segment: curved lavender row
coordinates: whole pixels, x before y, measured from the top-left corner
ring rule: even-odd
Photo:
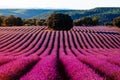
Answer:
[[[6,50],[6,47],[9,47],[9,44],[13,43],[16,39],[18,39],[22,36],[24,35],[22,34],[18,34],[16,35],[10,40],[2,44],[0,48],[2,49],[0,50],[4,49],[3,50],[5,49],[3,48],[4,46]]]
[[[17,51],[21,51],[19,52],[17,52],[19,54],[26,53],[27,51],[27,54],[31,54],[32,52],[36,51],[35,47],[34,50],[31,45],[33,44],[29,45],[30,44],[25,42],[24,45],[29,46],[25,48],[20,45],[21,43],[22,45],[21,40],[19,44],[18,42],[18,45],[17,45],[13,46],[15,44],[15,41],[14,44],[12,43],[9,45],[7,46],[9,47],[3,47],[3,51],[4,50],[8,52],[11,51],[9,52],[13,53],[11,52],[16,53],[16,49],[17,48],[18,49],[19,46],[19,50]],[[92,46],[93,48],[92,43],[88,36],[88,33],[84,32],[82,33],[84,34],[80,33],[82,32],[74,32],[74,34],[77,38],[78,39],[76,43],[79,43],[79,48],[83,47],[84,48],[92,48]],[[72,36],[72,31],[68,31],[70,32],[64,32],[65,34],[64,35],[65,39],[64,37],[65,41],[65,47],[76,47],[75,40],[74,42],[75,38],[76,37]],[[102,48],[106,48],[106,46],[110,48],[110,41],[108,46],[107,44],[109,43],[105,44],[105,43],[100,36],[99,36],[98,40],[100,40],[96,42],[95,40],[96,43],[101,42],[101,46],[102,44],[104,47]],[[27,28],[25,29],[27,29],[33,33],[30,34],[36,33],[37,30],[35,28],[29,28],[31,29]],[[40,45],[40,46],[44,46],[49,42],[45,40],[46,44],[45,42],[44,45]],[[19,29],[23,29],[24,32],[25,30],[24,31],[25,28],[21,28]],[[89,28],[85,28],[85,29],[90,30]],[[38,28],[39,29],[38,32],[42,29]],[[32,31],[32,29],[35,29],[35,30]],[[26,40],[29,41],[30,41],[30,39]],[[97,46],[94,46],[95,49]],[[21,38],[17,39],[17,42],[19,39]],[[10,31],[9,28],[8,31]],[[15,31],[17,31],[16,28]],[[107,39],[106,36],[105,39]],[[8,41],[9,43],[11,42],[9,41]],[[12,46],[14,47],[9,46],[12,45]],[[98,33],[97,36],[99,35]],[[34,34],[33,37],[35,36]],[[81,36],[83,35],[84,35],[85,36]],[[36,40],[32,41],[33,42]],[[100,44],[96,44],[99,45],[100,45]],[[78,29],[80,29],[79,27]],[[56,34],[55,32],[54,34]],[[92,35],[94,35],[93,33]],[[44,37],[46,37],[45,35]],[[68,35],[68,39],[67,37]],[[25,39],[27,39],[26,37]],[[119,47],[118,45],[117,47]],[[95,36],[96,38],[96,35]],[[32,40],[32,37],[31,38]],[[100,46],[99,47],[100,49]]]
[[[110,63],[104,60],[100,59],[96,58],[98,57],[88,56],[80,56],[82,55],[78,56],[78,59],[81,60],[81,61],[86,63],[87,64],[88,64],[94,68],[98,70],[108,76],[110,76],[106,78],[108,79],[112,80],[110,79],[115,80],[120,80],[120,67],[119,67],[116,65]]]
[[[97,44],[101,47],[99,48],[103,48],[106,49],[106,45],[105,47],[104,45],[100,40],[100,38],[99,38],[97,33],[92,33],[90,34],[92,38],[93,37],[92,41],[93,39],[96,43]]]
[[[6,43],[3,44],[4,41],[1,41],[2,45],[6,45],[6,44],[10,43],[10,40],[11,42],[15,40],[13,39],[16,38],[22,35],[23,34],[17,34],[19,35],[16,34],[12,35],[14,34],[10,35],[8,39],[5,40]]]
[[[70,48],[73,47],[75,47],[74,40],[72,36],[72,31],[68,31],[69,43],[70,41],[69,46],[70,44]]]
[[[11,44],[12,46],[11,48],[10,45],[9,46],[10,48],[7,49],[7,51],[11,51],[15,49],[17,49],[13,47],[16,47],[16,45],[15,45],[18,41],[20,38],[16,40],[14,43]],[[17,44],[21,44],[21,40],[20,43]],[[23,35],[22,38],[24,35]],[[22,41],[24,41],[22,40]],[[26,39],[26,38],[25,39]],[[16,41],[17,41],[17,42]],[[15,43],[16,42],[16,43]],[[14,49],[13,48],[14,48]]]
[[[12,34],[8,34],[10,35],[4,33],[0,34],[2,35],[0,38],[0,45],[2,42],[3,41],[7,39],[11,37],[9,36],[12,36]]]
[[[88,48],[87,43],[85,43],[86,41],[83,35],[82,36],[82,32],[79,32],[78,35],[81,39],[81,44],[84,44],[82,45],[84,49],[85,47],[85,49]]]
[[[32,70],[23,76],[20,80],[62,80],[62,79],[57,70],[57,58],[54,56],[48,56],[44,58],[43,58],[34,66]]]
[[[63,36],[64,38],[63,34],[64,36],[63,31],[61,31],[59,37],[60,37],[59,41],[60,39],[59,44],[60,42],[60,47],[65,48],[64,40]]]
[[[120,66],[120,55],[107,56],[101,56],[97,55],[96,58],[101,59],[103,59],[113,64]]]
[[[38,50],[38,45],[41,40],[42,35],[43,37],[43,32],[41,31],[37,36],[36,34],[35,39],[30,43],[32,44],[29,44],[28,48],[27,46],[28,50],[21,51],[23,52],[21,53],[26,52],[24,53],[29,54],[33,53],[37,48]],[[20,53],[22,52],[17,52]]]
[[[67,31],[65,31],[63,32],[64,38],[64,40],[65,42],[64,41],[65,47],[70,47],[68,42]]]
[[[22,48],[19,48],[21,45],[24,44],[24,40],[23,43],[22,42],[19,44],[19,47],[12,52],[17,52],[17,54],[13,54],[14,56],[17,56],[21,54],[24,53],[23,55],[29,55],[29,54],[34,53],[35,50],[38,48],[36,46],[37,46],[38,42],[41,37],[42,33],[38,34],[36,37],[33,42],[31,42],[31,44],[27,47],[29,49],[28,51],[24,52],[24,50]],[[19,49],[19,50],[18,49]],[[22,50],[23,50],[23,51]],[[22,51],[22,52],[21,51]]]
[[[104,55],[108,57],[115,56],[120,56],[119,51],[120,53],[120,49],[119,48],[117,49],[92,49],[93,52],[94,50],[94,54],[99,55],[99,54]],[[89,49],[88,48],[88,50],[89,50]]]
[[[47,35],[47,32],[43,32],[43,33],[40,39],[37,43],[34,48],[35,50],[34,49],[34,54],[38,55],[41,54],[42,51],[44,51],[45,47],[42,47],[42,43],[43,44],[45,40],[45,36]],[[32,53],[28,52],[26,52],[27,55],[28,53],[28,55]]]
[[[99,46],[94,43],[97,41],[93,42],[94,40],[90,37],[92,36],[89,36],[89,34],[92,35],[89,33],[85,34],[87,33],[83,33],[84,36],[86,41],[88,44],[88,46],[89,44],[91,48],[99,48]]]
[[[50,55],[50,51],[51,49],[50,48],[46,48],[45,50],[45,47],[42,53],[39,53],[40,58],[41,57],[44,57],[48,55],[49,53]]]
[[[117,45],[118,43],[120,47],[120,42],[119,44],[120,40],[120,35],[119,37],[115,35],[111,34],[110,38],[111,36],[113,40],[114,39],[117,43]]]
[[[34,32],[36,31],[30,30]],[[10,42],[9,40],[8,42]],[[16,32],[17,34],[17,31]],[[15,41],[16,41],[16,40],[15,39]]]
[[[3,49],[9,49],[10,45],[14,45],[13,44],[12,42],[11,44],[5,47],[3,47]],[[27,35],[27,36],[23,41],[26,39],[27,42],[27,39],[26,38],[31,36],[29,35]],[[8,53],[3,55],[7,55],[10,54],[11,56],[11,53]],[[15,43],[14,46],[16,46]],[[19,49],[20,48],[16,49],[19,50]],[[19,42],[18,44],[20,44]],[[22,37],[22,36],[21,35],[21,37]],[[24,37],[24,36],[23,35],[23,37]],[[23,45],[23,44],[22,43],[22,45]],[[11,47],[12,49],[12,46]],[[7,48],[7,47],[8,47],[9,48]],[[14,49],[15,49],[15,48],[14,47]],[[4,51],[3,50],[3,52],[4,52]]]
[[[105,80],[97,74],[91,69],[87,66],[78,60],[74,57],[70,56],[61,56],[60,59],[64,66],[67,73],[70,78],[70,80]]]
[[[26,34],[26,36],[22,37],[20,41],[15,45],[14,45],[15,43],[13,45],[15,46],[11,47],[8,51],[16,53],[20,52],[22,49],[19,48],[30,38],[28,37],[32,37],[31,36],[30,34]]]
[[[23,44],[25,45],[22,45],[19,47],[22,51],[26,49],[28,50],[27,46],[28,48],[28,46],[31,42],[34,36],[34,34],[33,34],[30,36],[29,37],[25,43]]]
[[[32,48],[30,47],[29,49],[30,42],[31,44],[35,36],[35,34],[34,34],[25,40],[27,40],[28,41],[23,40],[26,41],[24,43],[24,47],[23,44],[19,45],[19,47],[17,48],[21,49],[17,52],[23,51],[24,49],[24,53],[26,49],[29,50]],[[14,51],[13,50],[13,52],[14,52]],[[26,52],[27,52],[27,51],[26,50]]]
[[[15,48],[17,45],[20,44],[22,40],[26,39],[27,36],[29,35],[25,35],[25,34],[21,36],[21,35],[19,39],[14,40],[14,42],[5,47],[6,48],[6,50],[4,49],[5,51],[12,51],[15,50],[16,48]],[[19,42],[20,42],[20,43]],[[13,48],[13,49],[12,49]]]
[[[111,63],[114,64],[118,65],[119,67],[120,65],[120,56],[112,56],[114,57],[110,56],[112,57],[107,57],[106,60]]]
[[[73,28],[73,30],[78,31],[91,32],[112,32],[119,33],[119,29],[118,31],[119,28],[111,28],[104,26],[97,26],[93,27],[95,26],[89,27],[89,29],[85,27],[81,26],[75,26],[75,28]]]
[[[17,79],[27,71],[30,70],[28,69],[32,67],[30,66],[32,66],[40,59],[36,56],[31,56],[29,57],[23,57],[14,61],[12,61],[2,66],[0,66],[0,80],[16,80]]]
[[[13,32],[15,33],[2,33],[7,36],[1,37],[4,38],[0,40],[4,40],[7,41],[11,40],[12,39],[11,37],[15,35],[22,34],[20,35],[24,34],[28,34],[26,33],[19,33],[15,32],[17,33]],[[10,38],[11,38],[11,39],[10,39]]]
[[[23,43],[25,44],[21,46],[19,48],[21,51],[14,55],[18,55],[22,54],[25,55],[23,53],[29,54],[28,50],[29,52],[29,49],[25,48],[25,46],[24,45],[28,45],[28,43]],[[43,40],[45,37],[46,33],[44,32],[42,36],[35,46],[34,48],[35,50],[39,48],[40,45],[41,47],[41,43],[42,44],[44,40]],[[32,38],[31,37],[31,39],[32,39]],[[41,40],[42,40],[42,41],[41,42]]]
[[[71,34],[75,48],[80,49],[81,48],[80,45],[77,35],[76,36],[75,32],[71,31]]]
[[[82,38],[77,31],[76,33],[75,31],[75,34],[78,40],[79,46],[82,48],[86,48],[84,45],[83,40],[82,42]]]
[[[27,41],[31,39],[34,39],[35,35],[37,34],[37,31],[32,35],[32,37],[31,36],[27,38],[30,38],[30,39],[27,39]],[[15,41],[14,43],[11,44],[14,46],[12,48],[14,47],[16,48],[16,45],[15,45],[17,42]],[[23,39],[23,40],[19,41],[20,43],[17,44],[20,44],[21,43],[21,41],[25,41],[24,44],[26,41]],[[9,51],[11,51],[11,48],[9,48]],[[27,37],[25,39],[26,39]],[[16,43],[15,43],[16,42]],[[13,50],[14,51],[14,50]]]
[[[99,35],[98,33],[96,34],[101,43],[105,46],[103,47],[109,48],[110,48],[110,47],[106,41],[105,41],[104,37],[100,36],[103,34],[100,33]]]
[[[109,37],[112,35],[104,35],[103,33],[103,36],[107,38],[108,41],[111,45],[111,42],[114,47],[115,48],[119,48],[118,44],[117,44]]]
[[[8,34],[8,32],[12,33],[16,32],[14,33],[20,33],[18,32],[23,33],[27,33],[25,32],[30,33],[34,33],[33,30],[42,30],[46,28],[44,27],[18,27],[20,28],[16,27],[8,27],[0,31],[3,32],[7,32]],[[3,27],[2,26],[2,28],[3,28]]]
[[[108,46],[112,47],[110,48],[115,48],[113,44],[109,42],[111,41],[110,40],[108,41],[109,38],[104,35],[106,34],[100,34],[100,35],[106,44],[108,44]]]
[[[82,36],[82,37],[84,41],[83,42],[87,49],[88,47],[90,50],[91,47],[89,43],[90,43],[88,38],[87,40],[84,32],[82,33],[79,34]]]
[[[0,56],[0,66],[7,63],[11,61],[16,60],[16,58],[14,57],[4,56]]]
[[[120,41],[120,35],[108,34],[110,35],[117,40],[118,40],[119,43]]]
[[[104,47],[100,45],[97,41],[95,36],[92,36],[95,34],[89,33],[85,35],[90,36],[88,37],[91,41],[89,42],[95,46],[94,48],[102,48]]]
[[[45,35],[47,36],[44,36],[43,40],[44,40],[40,46],[45,48],[43,49],[44,50],[40,53],[37,54],[41,56],[42,57],[43,57],[49,54],[50,50],[51,49],[47,46],[50,40],[49,41],[51,32],[46,32],[49,33]]]

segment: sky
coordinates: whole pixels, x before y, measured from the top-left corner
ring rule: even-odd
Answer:
[[[35,9],[40,9],[42,8],[47,9],[45,8],[49,9],[53,8],[51,9],[91,9],[97,7],[120,7],[120,0],[1,0],[0,3],[0,9],[9,8],[13,9],[13,8],[17,9],[15,8],[21,8],[19,9],[23,8],[28,9],[34,8]]]

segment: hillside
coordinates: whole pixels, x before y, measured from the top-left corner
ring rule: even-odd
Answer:
[[[74,20],[77,19],[88,16],[91,17],[96,16],[100,18],[100,24],[104,24],[104,22],[110,22],[116,17],[120,16],[120,8],[94,8],[96,9],[84,10],[56,10],[43,13],[33,17],[34,18],[39,18],[46,19],[51,13],[55,12],[69,14]]]
[[[25,18],[30,18],[37,15],[41,14],[45,12],[51,11],[52,10],[42,9],[0,9],[0,15],[6,16],[11,15],[20,16],[18,17]]]
[[[102,8],[96,8],[88,10],[66,10],[66,9],[64,10],[60,9],[62,10],[58,9],[59,10],[55,9],[0,9],[0,15],[5,15],[3,16],[12,15],[19,16],[23,18],[35,18],[46,19],[51,13],[55,12],[69,14],[74,20],[77,19],[87,16],[94,17],[92,16],[96,16],[100,18],[100,22],[101,26],[104,22],[110,22],[114,19],[113,18],[120,16],[120,10],[119,6],[117,9],[117,7],[111,8],[113,7],[106,8],[108,7],[104,7]]]
[[[0,80],[120,80],[120,32],[119,34],[120,29],[115,27],[110,27],[112,28],[102,26],[94,27],[75,27],[73,28],[69,31],[62,31],[46,30],[46,27],[39,26],[27,27],[23,27],[25,26],[21,27],[0,27]]]

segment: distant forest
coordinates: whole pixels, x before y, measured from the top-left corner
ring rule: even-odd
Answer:
[[[33,18],[27,19],[22,19],[21,17],[17,17],[13,15],[8,15],[10,16],[0,16],[0,26],[47,26],[46,21],[45,19],[37,19]],[[89,17],[84,17],[79,19],[73,20],[73,25],[76,26],[99,26],[100,24],[100,19],[98,17],[94,16],[93,18]],[[109,22],[105,22],[104,25],[107,26],[115,26],[120,27],[120,17],[117,17],[112,20],[114,21]],[[60,18],[59,16],[58,18]]]

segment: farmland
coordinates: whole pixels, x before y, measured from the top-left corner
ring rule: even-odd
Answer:
[[[99,26],[95,27],[79,27],[77,26],[72,29],[69,31],[62,31],[46,30],[46,27],[42,26],[36,26],[32,27],[28,26],[30,27],[0,27],[0,80],[120,80],[120,29],[115,27],[110,28],[108,27]]]

